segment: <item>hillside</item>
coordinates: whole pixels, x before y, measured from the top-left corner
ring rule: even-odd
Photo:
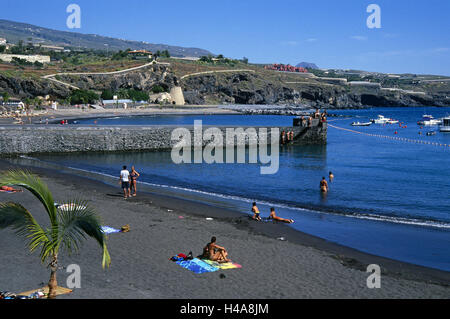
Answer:
[[[5,20],[0,20],[0,37],[5,38],[11,43],[17,43],[21,40],[27,42],[30,37],[34,42],[74,48],[78,47],[91,49],[102,50],[107,49],[113,51],[125,50],[129,48],[139,50],[149,50],[153,52],[168,50],[171,55],[177,57],[197,57],[210,55],[212,52],[198,48],[186,48],[178,46],[174,46],[163,44],[154,44],[143,42],[119,39],[97,35],[54,30],[33,25]]]
[[[23,99],[48,96],[65,104],[80,89],[99,95],[105,93],[105,96],[131,90],[145,94],[165,92],[169,92],[176,87],[181,87],[186,103],[196,105],[219,104],[242,104],[289,105],[299,108],[323,107],[330,108],[356,108],[370,106],[450,106],[450,78],[419,75],[392,75],[377,73],[334,70],[327,71],[310,69],[311,74],[306,74],[266,70],[263,65],[249,64],[244,60],[235,60],[223,57],[214,59],[205,57],[196,61],[174,58],[158,58],[156,65],[149,65],[150,60],[138,60],[125,52],[108,53],[88,50],[83,52],[76,51],[59,53],[52,52],[52,62],[42,65],[0,62],[0,94],[6,93],[11,97]],[[133,71],[117,72],[140,66],[146,66]],[[57,74],[52,82],[47,76]],[[113,74],[104,74],[108,72],[116,72]]]
[[[300,109],[313,107],[340,108],[352,108],[384,106],[450,106],[450,82],[431,82],[421,83],[398,81],[395,85],[423,93],[408,92],[401,89],[383,89],[361,86],[354,86],[315,77],[305,77],[295,73],[266,70],[260,66],[248,64],[238,61],[218,63],[206,63],[199,61],[185,61],[171,58],[161,59],[159,64],[135,71],[113,75],[58,75],[55,79],[85,90],[95,91],[99,94],[105,91],[118,92],[131,89],[148,93],[156,86],[162,87],[168,92],[175,86],[181,86],[185,100],[189,104],[199,105],[218,104],[242,104],[289,105]],[[72,93],[72,88],[41,78],[45,74],[65,72],[102,72],[128,68],[144,63],[125,58],[118,61],[103,59],[71,66],[67,63],[60,62],[40,69],[30,66],[23,66],[20,70],[11,65],[1,64],[6,69],[0,72],[0,93],[7,92],[11,97],[26,98],[49,95],[54,99],[64,102]]]

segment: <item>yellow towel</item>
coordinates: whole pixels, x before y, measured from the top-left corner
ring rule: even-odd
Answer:
[[[17,295],[24,296],[28,296],[36,292],[40,292],[39,291],[43,292],[45,296],[47,296],[49,292],[49,288],[50,287],[46,286],[42,288],[29,291],[20,293]],[[57,287],[56,290],[56,296],[69,294],[73,292],[73,290],[66,288],[61,287]]]

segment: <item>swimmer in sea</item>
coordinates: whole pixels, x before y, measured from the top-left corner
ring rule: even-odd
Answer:
[[[294,220],[290,219],[286,219],[276,216],[275,209],[273,208],[271,208],[271,212],[269,218],[270,219],[277,220],[275,221],[280,221],[286,223],[290,223],[288,224],[294,223]]]
[[[334,178],[334,174],[330,171],[329,174],[329,178],[330,182],[333,182]]]
[[[325,177],[323,177],[322,181],[320,183],[320,188],[322,192],[323,193],[327,193],[329,189],[329,187]]]

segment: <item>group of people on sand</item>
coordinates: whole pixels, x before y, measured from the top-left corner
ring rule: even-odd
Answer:
[[[131,173],[127,168],[127,166],[123,166],[123,170],[120,173],[120,175],[119,180],[124,193],[124,199],[125,199],[138,196],[137,195],[137,180],[140,176],[140,174],[136,171],[134,166],[132,166],[131,171]]]
[[[202,259],[206,259],[220,263],[227,263],[232,261],[228,258],[229,256],[227,251],[224,247],[217,245],[217,237],[212,237],[211,241],[203,248],[203,253],[201,256]],[[291,219],[285,219],[277,216],[274,208],[271,208],[271,212],[269,218],[273,220],[291,224],[295,221]],[[259,210],[256,203],[253,203],[252,211],[254,214],[253,219],[258,220],[256,221],[261,221],[260,211]]]
[[[137,196],[137,180],[140,176],[133,165],[131,168],[131,173],[127,168],[127,166],[124,166],[120,174],[120,181],[124,194],[125,199]],[[232,261],[228,257],[228,252],[224,247],[217,245],[217,237],[212,237],[211,241],[204,247],[203,251],[202,258],[221,263],[227,263]],[[277,216],[276,213],[275,208],[272,207],[268,219],[289,224],[295,223],[293,219],[287,219]],[[252,206],[253,219],[257,221],[262,221],[261,213],[255,201]],[[329,188],[328,183],[324,176],[320,184],[321,191],[324,193],[328,192]],[[330,170],[329,177],[331,183],[334,179],[334,175]]]
[[[293,221],[295,220],[282,218],[276,215],[275,208],[271,208],[271,210],[270,214],[268,218],[273,220],[291,224],[295,222]],[[257,221],[261,221],[262,220],[260,214],[261,214],[259,209],[257,206],[256,202],[254,202],[252,208],[252,213],[254,214],[252,218]]]

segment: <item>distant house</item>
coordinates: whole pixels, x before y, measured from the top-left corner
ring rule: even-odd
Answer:
[[[290,65],[278,64],[273,64],[271,65],[266,65],[264,68],[267,70],[273,70],[281,72],[285,72],[304,73],[308,73],[308,70],[304,68],[300,67],[295,67]]]
[[[58,52],[64,52],[65,50],[65,48],[63,47],[48,45],[38,44],[34,44],[34,46],[40,48],[44,50]]]
[[[348,85],[353,86],[367,87],[376,88],[380,88],[381,90],[381,84],[379,83],[370,82],[360,81],[353,81],[348,83],[350,84]]]
[[[8,102],[4,102],[2,97],[1,100],[0,105],[4,106],[13,107],[17,108],[22,107],[23,103],[22,101],[18,99],[12,98],[9,99]]]
[[[152,59],[153,55],[153,53],[149,51],[145,50],[135,50],[133,51],[129,51],[128,54],[134,58],[139,60],[140,59]]]
[[[7,40],[4,38],[0,38],[0,46],[6,46],[7,44]]]

